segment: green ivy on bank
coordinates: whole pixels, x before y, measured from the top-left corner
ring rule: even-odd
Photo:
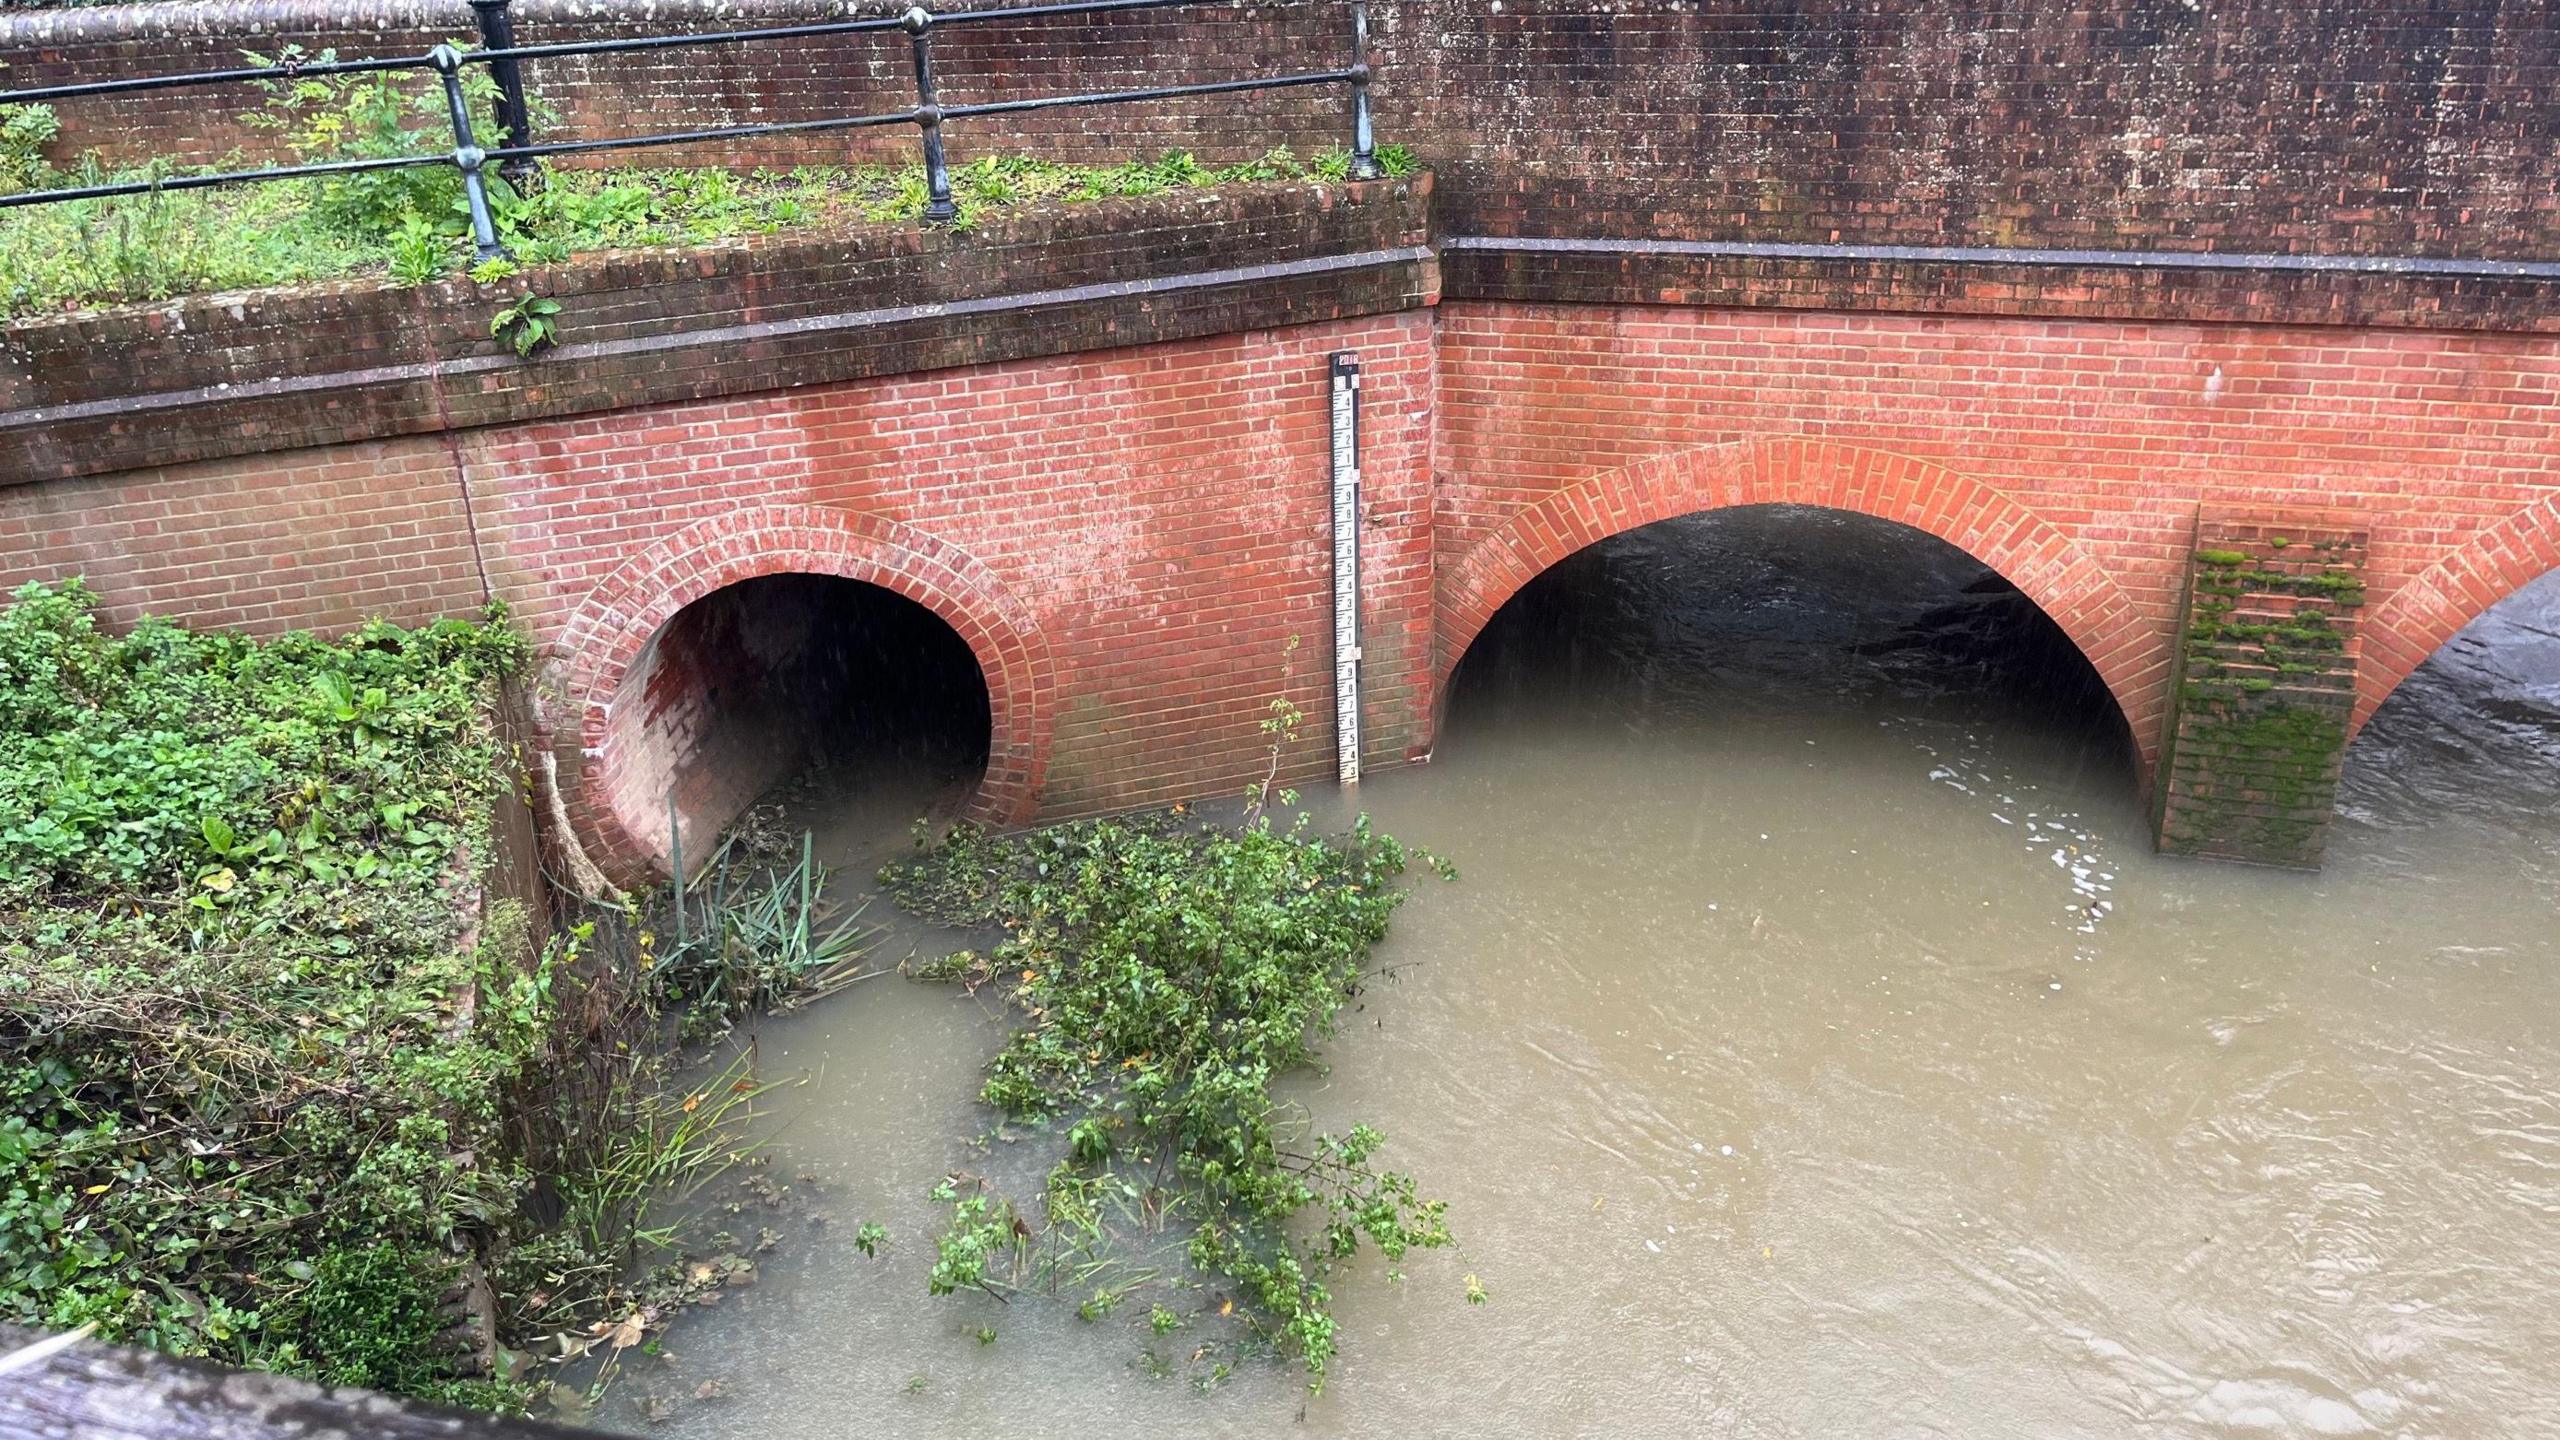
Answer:
[[[502,912],[467,946],[459,900],[489,853],[492,800],[505,779],[490,703],[521,644],[500,615],[406,630],[376,622],[332,643],[297,634],[266,642],[146,620],[119,637],[99,627],[91,593],[76,582],[23,587],[0,615],[0,1319],[58,1329],[95,1322],[104,1336],[237,1364],[469,1401],[490,1399],[488,1384],[452,1381],[439,1310],[465,1240],[512,1215],[525,1179],[503,1140],[504,1093],[550,1043],[550,968],[531,954],[523,914]]]

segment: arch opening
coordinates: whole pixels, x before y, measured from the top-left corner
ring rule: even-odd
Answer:
[[[1460,751],[1485,730],[1519,723],[1646,728],[1749,716],[1784,724],[1819,709],[1869,725],[1882,716],[2029,727],[2077,756],[2074,765],[2121,775],[2130,796],[2139,748],[2115,693],[2073,637],[2015,584],[1953,543],[1911,525],[1829,506],[1763,502],[1696,512],[1636,526],[1576,550],[1517,589],[1467,645],[1443,690],[1442,746]]]
[[[849,838],[902,827],[920,813],[959,811],[971,803],[986,776],[993,737],[993,707],[988,680],[970,644],[931,608],[881,585],[824,573],[785,572],[748,577],[707,593],[679,609],[657,629],[622,675],[609,703],[602,769],[606,803],[625,830],[667,862],[678,839],[690,869],[741,814],[767,796],[786,795],[810,822]]]
[[[2452,816],[2490,822],[2538,819],[2560,798],[2560,569],[2552,569],[2481,610],[2417,663],[2372,712],[2345,750],[2338,809],[2353,822],[2389,827],[2431,825]]]

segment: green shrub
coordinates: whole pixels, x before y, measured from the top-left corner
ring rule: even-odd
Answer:
[[[0,616],[0,1319],[60,1329],[95,1320],[106,1335],[183,1354],[415,1388],[431,1376],[355,1350],[348,1317],[368,1313],[381,1336],[414,1321],[454,1236],[488,1233],[511,1216],[525,1177],[503,1143],[503,1095],[549,1041],[549,969],[527,955],[522,917],[493,919],[477,949],[463,949],[449,880],[488,854],[490,803],[505,782],[488,702],[520,644],[502,622],[364,627],[337,643],[299,635],[263,642],[146,621],[120,637],[102,630],[83,586],[25,586]],[[477,1000],[471,1025],[454,1023],[463,998]]]
[[[0,105],[0,195],[39,188],[50,176],[50,168],[42,149],[59,134],[59,121],[49,105]]]
[[[325,1252],[315,1264],[305,1308],[313,1375],[324,1383],[414,1393],[431,1388],[447,1377],[436,1348],[443,1327],[438,1314],[445,1284],[456,1268],[449,1262],[386,1242],[358,1248],[339,1247]]]
[[[454,144],[442,89],[388,72],[356,75],[306,75],[256,82],[267,97],[264,107],[241,117],[251,126],[280,134],[296,158],[304,163],[359,159],[382,159],[448,152]],[[453,165],[437,164],[365,172],[321,180],[310,190],[309,215],[316,224],[353,239],[394,235],[412,223],[428,225],[456,240],[468,232],[461,177]],[[493,133],[497,87],[484,66],[462,71],[466,98],[483,133]],[[255,66],[287,65],[305,60],[335,61],[332,49],[309,55],[289,45],[274,56],[250,52],[244,57]]]

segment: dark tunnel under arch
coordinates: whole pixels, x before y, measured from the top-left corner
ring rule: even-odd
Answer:
[[[683,605],[656,630],[616,686],[608,713],[604,799],[627,827],[663,857],[674,852],[667,837],[680,828],[683,853],[695,864],[723,828],[779,783],[810,773],[820,786],[900,783],[949,802],[973,796],[988,765],[994,718],[989,684],[977,656],[954,627],[926,605],[881,585],[829,574],[788,571],[739,579]]]
[[[2140,763],[2136,736],[2115,692],[2074,638],[2035,601],[1988,562],[1917,526],[1838,507],[1766,502],[1694,511],[1628,528],[1567,554],[1511,593],[1458,659],[1441,691],[1443,744],[1463,744],[1470,726],[1498,691],[1517,698],[1541,686],[1594,705],[1627,689],[1715,691],[1726,701],[1781,707],[1822,692],[1936,689],[1942,701],[1968,691],[2050,711],[2057,720],[2089,729],[2094,760],[2132,772]]]

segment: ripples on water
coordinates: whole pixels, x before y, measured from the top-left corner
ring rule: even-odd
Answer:
[[[1203,1398],[1134,1368],[1141,1327],[1077,1322],[1066,1307],[927,1300],[928,1189],[985,1122],[969,1101],[994,1026],[943,992],[885,982],[763,1029],[767,1070],[806,1069],[775,1147],[781,1167],[817,1176],[840,1227],[797,1234],[770,1284],[675,1334],[673,1378],[726,1377],[733,1398],[687,1407],[669,1429],[686,1435],[1511,1434],[2005,1436],[2560,1435],[2560,939],[2560,739],[2560,581],[2503,607],[2408,684],[2353,749],[2329,869],[2304,877],[2153,857],[2120,721],[2093,675],[2029,605],[1947,546],[1861,518],[1768,508],[1657,526],[1579,556],[1495,622],[1461,673],[1439,759],[1368,783],[1358,798],[1391,832],[1450,854],[1466,878],[1418,888],[1387,947],[1404,978],[1373,993],[1304,1095],[1321,1120],[1372,1119],[1393,1137],[1386,1158],[1449,1199],[1466,1254],[1421,1258],[1400,1289],[1371,1274],[1338,1286],[1346,1347],[1332,1391],[1309,1406],[1276,1368]],[[866,1216],[889,1223],[900,1247],[882,1262],[854,1255],[840,1230]],[[1461,1303],[1464,1270],[1491,1286],[1493,1304]]]

